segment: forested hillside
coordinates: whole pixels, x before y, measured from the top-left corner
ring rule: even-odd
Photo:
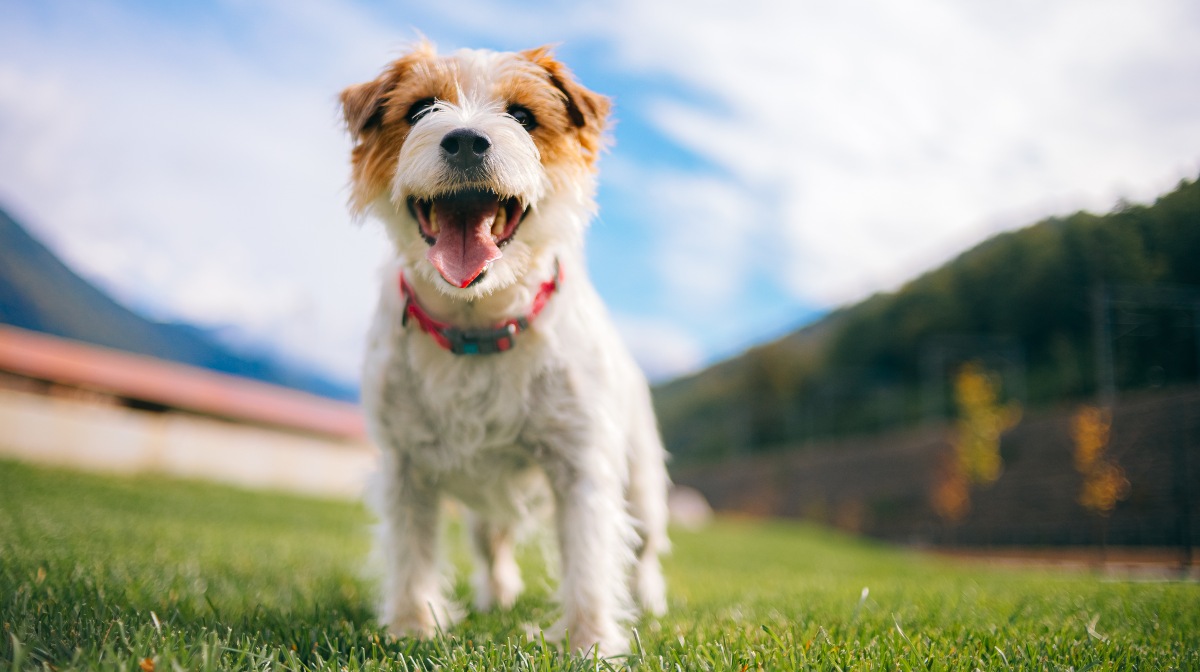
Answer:
[[[1006,394],[1032,409],[1093,396],[1097,389],[1097,333],[1111,344],[1115,386],[1121,390],[1195,383],[1200,373],[1200,183],[1186,181],[1150,206],[1123,204],[1105,216],[1081,212],[996,236],[892,293],[880,294],[834,313],[817,323],[691,377],[660,385],[654,392],[667,447],[682,461],[772,450],[816,440],[912,425],[951,413],[946,382],[963,363],[977,359],[1001,378]],[[1107,331],[1098,331],[1097,297],[1135,295],[1141,298],[1109,306]]]

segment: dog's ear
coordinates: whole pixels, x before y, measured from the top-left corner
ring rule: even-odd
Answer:
[[[611,107],[611,102],[607,97],[591,91],[579,84],[566,66],[554,58],[550,46],[544,46],[521,52],[523,56],[543,68],[547,73],[550,83],[558,89],[563,95],[568,117],[577,130],[581,144],[592,160],[604,145],[604,132]]]
[[[409,52],[392,63],[374,80],[346,88],[340,95],[343,114],[348,129],[355,141],[359,140],[364,133],[373,128],[377,128],[383,124],[388,94],[399,85],[404,78],[417,63],[436,55],[436,49],[433,44],[424,39],[415,44]]]
[[[377,128],[382,124],[386,94],[394,87],[398,79],[390,69],[375,80],[347,87],[340,95],[344,119],[352,137],[356,142],[368,129]]]

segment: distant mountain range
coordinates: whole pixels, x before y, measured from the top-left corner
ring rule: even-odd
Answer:
[[[335,381],[304,366],[274,355],[244,351],[220,342],[213,331],[182,323],[163,323],[150,320],[125,307],[75,273],[6,212],[0,208],[0,323],[125,351],[142,354],[288,387],[335,399],[357,401],[357,390],[351,385]]]
[[[680,462],[779,450],[863,433],[877,433],[951,415],[950,380],[961,365],[977,359],[1002,379],[1005,394],[1031,410],[1096,398],[1097,333],[1108,333],[1115,387],[1123,391],[1195,384],[1200,376],[1200,181],[1184,181],[1150,206],[1123,204],[1104,216],[1083,212],[1047,219],[1020,230],[997,235],[891,293],[882,293],[832,313],[825,319],[691,376],[656,386],[654,396],[665,443]],[[1107,331],[1097,331],[1097,296],[1127,297],[1108,304]]]

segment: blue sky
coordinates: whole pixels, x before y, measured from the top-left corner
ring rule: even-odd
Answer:
[[[636,356],[655,380],[684,373],[794,328],[833,308],[899,284],[993,233],[1081,207],[1107,211],[1119,198],[1147,200],[1200,170],[1200,9],[1186,0],[1009,2],[847,0],[719,3],[691,0],[566,2],[247,2],[175,3],[98,0],[90,2],[8,2],[0,15],[0,201],[80,271],[126,302],[155,315],[223,327],[236,338],[271,345],[345,378],[353,378],[387,247],[377,226],[354,226],[345,211],[348,142],[337,119],[336,96],[343,86],[370,79],[420,33],[446,51],[464,47],[515,49],[551,43],[586,85],[615,99],[614,146],[601,162],[600,216],[588,234],[590,271]]]

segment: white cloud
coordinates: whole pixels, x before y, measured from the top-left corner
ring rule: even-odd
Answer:
[[[999,214],[1020,211],[1041,216],[1072,207],[1108,208],[1120,195],[1148,198],[1200,166],[1200,24],[1185,2],[1076,2],[967,5],[937,0],[899,4],[876,1],[789,4],[750,0],[733,9],[716,3],[645,3],[629,1],[610,14],[605,28],[627,67],[666,73],[720,102],[717,108],[681,100],[661,100],[650,106],[650,118],[664,133],[733,174],[743,213],[760,209],[764,192],[779,198],[765,225],[778,227],[786,243],[771,264],[777,279],[802,298],[829,306],[896,284],[990,233]]]
[[[690,334],[666,320],[617,316],[616,322],[623,339],[647,377],[652,381],[666,380],[698,370],[705,360],[700,347]]]
[[[664,169],[649,170],[620,157],[614,157],[605,164],[606,178],[615,190],[643,195],[644,201],[638,213],[645,225],[652,228],[661,243],[652,257],[651,276],[662,281],[658,284],[681,308],[694,312],[717,313],[746,290],[743,281],[756,257],[754,246],[765,209],[749,201],[738,186],[715,176]]]
[[[578,5],[558,12],[493,1],[420,8],[443,17],[424,29],[453,48],[486,42],[514,48],[560,42],[600,45],[608,67],[647,81],[672,80],[696,95],[615,90],[620,118],[641,118],[711,165],[692,167],[677,159],[644,164],[637,147],[617,147],[605,161],[605,176],[646,215],[654,247],[649,286],[669,294],[652,325],[626,320],[625,330],[648,370],[683,371],[703,358],[678,327],[717,312],[735,319],[739,298],[766,277],[803,301],[832,306],[896,284],[996,230],[1079,207],[1106,209],[1120,196],[1144,200],[1200,170],[1200,14],[1187,0],[962,3],[949,0],[824,0],[804,3],[616,0],[601,8]],[[406,23],[415,10],[278,0],[263,4],[221,3],[204,20],[169,15],[187,9],[135,10],[113,2],[8,8],[0,31],[0,201],[14,207],[75,266],[129,302],[212,324],[231,323],[346,375],[354,375],[386,245],[376,227],[353,228],[344,210],[348,143],[340,131],[334,99],[342,86],[371,77],[413,31]]]
[[[147,20],[110,5],[91,5],[84,19],[57,16],[58,31],[52,40],[14,22],[0,32],[0,108],[0,141],[7,159],[0,163],[0,197],[31,217],[31,223],[73,266],[131,304],[148,307],[156,314],[212,325],[233,325],[252,340],[266,341],[346,377],[356,376],[359,345],[377,290],[375,271],[386,253],[381,234],[351,225],[344,206],[348,146],[336,116],[336,93],[342,85],[372,76],[391,49],[378,30],[349,13],[294,12],[291,3],[262,18],[265,29],[239,45],[230,37]],[[302,73],[288,61],[301,58]]]

